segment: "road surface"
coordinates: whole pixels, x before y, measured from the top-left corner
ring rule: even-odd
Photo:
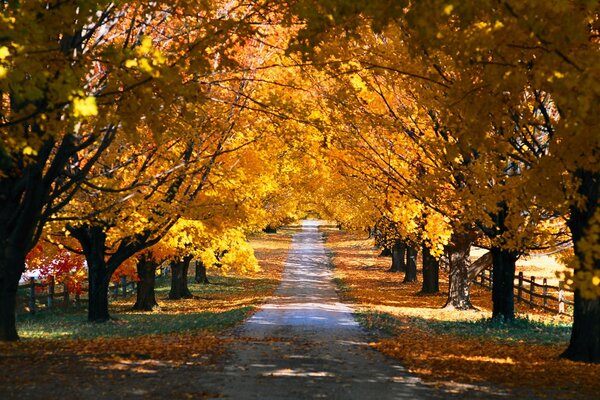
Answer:
[[[350,307],[340,302],[332,281],[333,276],[321,233],[318,229],[319,221],[303,221],[302,228],[294,237],[281,282],[273,297],[236,331],[237,338],[226,364],[218,374],[205,382],[217,385],[210,390],[231,399],[390,399],[447,398],[455,395],[445,390],[425,385],[416,377],[409,374],[401,365],[370,348],[366,334],[354,319]],[[488,397],[491,393],[478,393],[468,390],[470,397]]]

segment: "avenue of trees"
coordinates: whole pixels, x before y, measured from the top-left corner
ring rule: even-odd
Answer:
[[[151,310],[156,303],[153,293],[154,272],[161,262],[172,259],[174,276],[185,278],[191,265],[206,269],[214,265],[248,271],[258,268],[245,241],[246,234],[283,223],[312,208],[349,229],[369,230],[392,255],[392,269],[406,271],[405,281],[416,280],[416,252],[423,252],[423,292],[437,292],[440,261],[449,265],[450,283],[447,307],[469,309],[469,281],[480,266],[489,262],[493,269],[493,316],[508,322],[514,319],[513,282],[516,261],[523,253],[561,251],[567,263],[566,283],[575,289],[574,325],[565,358],[599,363],[600,359],[600,135],[595,132],[600,114],[595,111],[599,98],[600,5],[594,1],[422,1],[289,0],[125,3],[75,1],[5,2],[0,12],[0,135],[0,340],[16,340],[15,303],[17,287],[25,269],[68,256],[87,266],[89,291],[88,320],[108,321],[107,289],[111,279],[120,274],[134,274],[140,279],[137,308]],[[491,250],[486,259],[471,265],[468,251],[474,244]],[[186,285],[173,281],[172,298],[186,297]]]

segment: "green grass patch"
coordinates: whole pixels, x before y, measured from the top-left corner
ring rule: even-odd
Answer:
[[[185,312],[169,311],[179,300],[167,300],[170,287],[170,277],[157,278],[155,291],[157,300],[164,309],[153,312],[139,312],[130,310],[136,293],[132,293],[126,298],[119,297],[109,306],[111,315],[115,319],[104,323],[88,323],[85,308],[77,310],[71,309],[44,310],[33,315],[25,314],[17,316],[17,328],[21,338],[70,339],[88,339],[102,337],[123,337],[180,332],[190,332],[202,330],[219,331],[240,324],[256,306],[249,304],[220,312],[207,309],[213,300],[223,302],[232,299],[256,296],[256,304],[261,301],[259,294],[278,285],[275,279],[258,279],[239,277],[209,276],[210,284],[197,284],[190,278],[189,287],[196,300],[183,300],[192,303],[192,310],[188,308]],[[199,302],[197,311],[193,309],[194,301]]]
[[[393,334],[397,334],[402,323],[399,319],[390,314],[382,312],[377,312],[366,310],[360,310],[353,313],[356,319],[362,327],[370,331],[375,331],[379,333]]]
[[[524,318],[518,318],[509,324],[498,320],[484,319],[476,321],[439,321],[415,317],[408,317],[405,321],[388,313],[363,310],[355,313],[356,318],[364,328],[389,334],[400,334],[400,327],[412,326],[435,333],[453,335],[468,338],[475,338],[505,342],[525,342],[533,344],[561,344],[568,341],[571,330],[570,324],[556,324],[544,323]],[[402,334],[409,334],[411,330],[404,330]]]
[[[92,323],[85,321],[85,313],[60,313],[48,312],[26,317],[21,320],[18,325],[19,333],[22,338],[67,339],[90,339],[102,337],[127,337],[157,334],[184,333],[202,330],[218,331],[234,326],[244,320],[253,307],[247,306],[219,313],[211,312],[204,312],[180,314],[148,313],[132,313],[118,315],[117,319],[102,323]]]
[[[338,277],[334,277],[332,280],[333,282],[336,286],[336,290],[341,301],[353,301],[354,299],[351,295],[351,288],[347,285],[343,279]]]
[[[424,329],[428,329],[438,333],[443,333],[467,337],[477,337],[495,340],[505,342],[525,342],[539,344],[557,344],[567,342],[569,338],[571,330],[571,324],[559,324],[545,323],[525,318],[518,318],[511,322],[504,322],[500,320],[484,319],[476,321],[435,321],[418,318],[410,318],[410,323]]]

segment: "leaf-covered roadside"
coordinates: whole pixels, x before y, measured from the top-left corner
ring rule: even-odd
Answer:
[[[210,276],[211,285],[190,284],[194,299],[167,301],[168,279],[157,288],[157,297],[161,307],[159,311],[148,313],[131,311],[134,297],[114,302],[112,312],[116,319],[103,324],[87,323],[83,312],[41,313],[20,322],[23,339],[19,343],[0,343],[0,399],[60,397],[64,399],[79,398],[127,398],[133,396],[148,398],[202,398],[219,396],[203,390],[202,373],[208,368],[214,368],[232,340],[225,334],[227,329],[240,323],[273,292],[279,281],[291,240],[288,234],[267,237],[259,236],[251,241],[262,270],[248,276]]]
[[[373,248],[370,240],[343,232],[327,231],[327,244],[334,253],[334,262],[339,293],[344,300],[356,303],[360,311],[356,314],[363,326],[380,334],[372,346],[382,352],[399,360],[410,371],[431,384],[447,386],[491,385],[514,394],[547,398],[596,398],[600,389],[600,366],[574,362],[558,358],[568,342],[570,328],[566,318],[535,311],[527,315],[527,308],[520,307],[520,317],[512,326],[489,320],[491,293],[472,286],[472,300],[479,310],[459,311],[441,309],[445,300],[444,294],[419,296],[420,283],[402,284],[403,275],[386,272],[391,261],[387,258],[377,258],[379,251]],[[442,293],[447,287],[443,276],[441,284]]]

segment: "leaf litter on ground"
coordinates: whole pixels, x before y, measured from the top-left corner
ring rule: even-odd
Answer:
[[[329,229],[325,234],[328,246],[334,255],[335,277],[341,299],[356,304],[358,321],[370,331],[379,333],[371,345],[383,353],[399,360],[410,371],[431,384],[446,386],[451,382],[455,384],[492,384],[520,394],[529,393],[534,397],[563,399],[576,398],[597,398],[600,391],[600,366],[568,361],[558,357],[568,344],[571,326],[571,317],[551,313],[517,304],[517,320],[509,324],[491,320],[491,291],[475,286],[471,286],[471,299],[476,309],[464,311],[443,309],[447,294],[447,274],[441,271],[440,294],[419,295],[421,282],[403,283],[404,274],[388,272],[391,262],[390,258],[378,257],[380,249],[374,248],[372,240],[353,234]]]

